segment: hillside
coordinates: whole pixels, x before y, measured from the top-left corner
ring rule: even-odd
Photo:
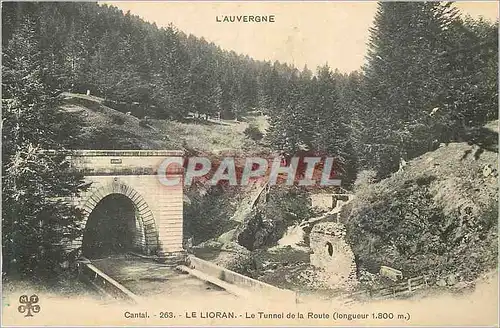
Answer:
[[[489,136],[490,143],[487,147],[482,143],[474,144],[474,138],[467,142],[443,144],[437,149],[412,160],[403,168],[388,178],[376,183],[372,182],[370,172],[364,172],[358,176],[355,198],[349,207],[343,211],[342,217],[347,227],[347,235],[356,256],[358,267],[376,273],[382,264],[402,270],[406,277],[428,274],[438,279],[454,276],[453,281],[471,280],[486,270],[497,266],[498,170],[498,120],[489,123],[481,130]]]
[[[498,121],[494,121],[464,138],[467,142],[443,144],[436,150],[414,159],[392,176],[377,183],[370,182],[370,172],[361,172],[355,185],[356,196],[350,206],[346,207],[341,216],[348,229],[348,238],[356,255],[358,268],[376,273],[381,265],[388,265],[400,269],[408,276],[430,273],[439,276],[456,273],[463,279],[473,279],[486,268],[494,266],[496,258],[496,228],[498,187],[497,182],[497,155]],[[183,122],[147,119],[140,119],[105,106],[101,98],[75,94],[66,94],[62,107],[68,114],[78,116],[83,125],[76,147],[99,149],[183,149],[188,152],[207,153],[232,153],[237,155],[266,151],[265,146],[256,142],[245,135],[244,131],[251,123],[265,129],[267,123],[264,116],[248,117],[245,122],[187,119]],[[227,207],[227,217],[223,222],[238,213],[250,196],[225,195],[227,206],[222,205],[219,193],[199,203],[208,208],[207,201],[213,208],[213,212],[204,210],[203,214],[187,212],[188,217],[193,214],[205,223],[220,224],[221,207]],[[214,229],[213,234],[224,232]]]
[[[255,151],[266,149],[249,138],[244,133],[245,129],[253,122],[260,126],[266,127],[264,116],[252,116],[244,117],[242,121],[236,122],[232,120],[209,120],[186,118],[183,122],[157,119],[139,118],[119,111],[104,105],[104,100],[98,97],[69,93],[62,93],[63,103],[61,107],[67,114],[80,121],[81,130],[74,145],[75,148],[86,149],[182,149],[206,153]]]

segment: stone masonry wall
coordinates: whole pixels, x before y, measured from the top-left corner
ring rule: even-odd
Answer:
[[[319,269],[321,277],[324,283],[332,287],[339,287],[354,284],[356,276],[356,267],[354,259],[354,255],[350,247],[345,240],[345,228],[342,224],[334,222],[323,222],[315,225],[311,231],[310,236],[310,247],[313,253],[310,256],[311,265]]]
[[[180,156],[180,152],[172,151],[80,151],[71,160],[72,164],[84,173],[86,182],[92,183],[90,189],[73,201],[85,211],[87,218],[100,200],[113,193],[118,193],[126,196],[135,204],[138,220],[136,227],[138,233],[134,244],[144,249],[145,253],[155,253],[159,255],[178,252],[182,252],[183,228],[183,187],[181,183],[175,186],[166,186],[160,183],[156,171],[162,160],[169,156]],[[71,242],[72,248],[81,246],[82,238]],[[168,173],[171,178],[182,177],[182,172]]]

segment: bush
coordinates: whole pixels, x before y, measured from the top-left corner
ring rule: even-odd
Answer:
[[[151,128],[150,122],[149,118],[146,117],[142,119],[139,122],[139,126],[146,128]]]
[[[228,269],[251,278],[257,279],[260,274],[261,269],[262,265],[257,254],[251,253],[247,255],[240,255],[232,262],[228,265]]]
[[[244,130],[244,134],[251,139],[257,142],[263,139],[263,134],[257,126],[253,124],[251,124]]]
[[[236,222],[228,220],[236,208],[232,202],[235,196],[233,192],[225,191],[223,187],[219,186],[208,187],[206,194],[202,195],[196,190],[186,193],[191,201],[189,205],[184,206],[184,231],[188,237],[193,237],[193,242],[195,245],[210,239],[218,237],[221,234],[233,228]]]
[[[119,115],[112,115],[111,118],[112,122],[117,125],[123,125],[125,122],[125,118]]]
[[[355,190],[363,188],[372,183],[376,182],[377,171],[373,170],[363,170],[358,173],[354,185]]]

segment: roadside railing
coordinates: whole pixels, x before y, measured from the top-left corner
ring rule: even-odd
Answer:
[[[410,278],[410,279],[396,283],[390,286],[386,286],[378,288],[366,289],[351,293],[348,297],[351,299],[363,298],[382,299],[400,296],[401,295],[411,293],[419,289],[425,288],[429,286],[429,278],[425,276],[420,276],[418,277]]]
[[[110,277],[86,260],[78,261],[78,275],[80,279],[86,282],[104,294],[120,299],[135,303],[139,303],[139,297],[134,294],[119,283]]]

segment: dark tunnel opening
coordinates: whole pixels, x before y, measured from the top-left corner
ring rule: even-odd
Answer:
[[[93,259],[106,257],[125,253],[133,249],[133,245],[136,223],[136,210],[132,201],[126,196],[119,194],[112,194],[105,197],[99,202],[91,213],[87,221],[83,239],[82,252],[85,257]]]

